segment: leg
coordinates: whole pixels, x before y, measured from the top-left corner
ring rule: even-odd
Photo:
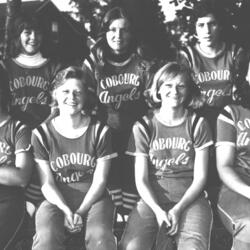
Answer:
[[[237,193],[236,193],[224,186],[223,186],[220,192],[218,206],[219,215],[224,225],[227,229],[233,236],[233,243],[232,250],[246,250],[250,249],[250,201],[246,198]]]
[[[200,197],[189,206],[183,213],[181,217],[180,222],[179,229],[176,238],[177,250],[183,250],[187,249],[192,250],[208,250],[210,246],[210,240],[212,225],[212,218],[213,220],[212,211],[210,205],[208,201],[205,197]]]
[[[24,198],[21,194],[21,196],[17,198],[13,197],[7,198],[1,201],[0,202],[0,249],[6,250],[11,248],[12,250],[11,245],[13,243],[14,239],[19,231],[23,222],[25,213],[25,207]]]
[[[123,155],[122,154],[120,163],[121,167],[122,179],[122,193],[123,205],[125,214],[129,214],[139,199],[139,196],[136,188],[134,174],[134,157],[132,157],[127,155]]]
[[[87,215],[86,230],[85,241],[87,250],[116,250],[116,244],[114,235],[112,231],[113,226],[114,210],[113,203],[109,197],[104,197],[104,198],[96,202],[91,208]]]
[[[36,233],[34,237],[32,249],[35,250],[65,250],[65,238],[64,217],[63,213],[59,208],[45,200],[42,203],[38,209],[36,215]]]
[[[120,250],[151,250],[155,240],[158,229],[158,225],[154,214],[150,207],[140,200],[137,204],[132,211],[130,215],[124,232],[118,248]]]

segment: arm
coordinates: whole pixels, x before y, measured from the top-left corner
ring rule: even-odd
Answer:
[[[200,150],[196,150],[195,153],[194,172],[193,181],[191,185],[187,190],[181,199],[173,208],[169,210],[169,215],[171,222],[172,225],[170,230],[169,231],[169,235],[173,235],[177,232],[178,228],[178,222],[181,214],[186,208],[189,205],[197,198],[202,191],[206,182],[208,169],[208,164],[209,148],[207,147],[205,148]]]
[[[159,226],[165,221],[168,227],[169,225],[170,227],[170,223],[167,216],[167,213],[160,207],[151,187],[148,178],[148,161],[147,157],[143,156],[136,156],[135,159],[135,180],[137,189],[141,197],[153,211],[154,212],[158,222]]]
[[[61,210],[62,210],[64,214],[72,228],[74,227],[73,218],[73,214],[69,207],[67,205],[61,193],[58,189],[54,181],[54,178],[50,169],[49,163],[47,161],[41,160],[37,160],[37,164],[39,176],[41,181],[41,188],[42,192],[47,200],[51,203],[55,205]]]
[[[16,153],[15,166],[8,166],[0,167],[0,184],[10,186],[17,186],[22,187],[24,188],[27,184],[30,178],[32,170],[32,167],[34,163],[32,159],[31,153],[27,151]]]
[[[249,199],[250,199],[250,186],[245,183],[235,171],[233,167],[233,165],[235,161],[235,147],[231,145],[222,144],[216,147],[216,153],[217,167],[219,175],[224,184],[228,186],[232,190]]]
[[[89,190],[88,191],[85,197],[80,206],[76,211],[75,213],[79,214],[82,216],[86,214],[91,207],[101,196],[104,192],[105,191],[108,174],[111,162],[110,158],[105,160],[97,160],[97,163],[95,171],[93,176],[93,180]]]

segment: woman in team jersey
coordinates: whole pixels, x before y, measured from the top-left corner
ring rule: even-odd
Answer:
[[[225,107],[218,117],[217,124],[217,131],[216,154],[218,172],[223,184],[220,190],[218,201],[218,211],[221,219],[226,228],[231,234],[233,238],[233,244],[232,249],[237,250],[245,250],[250,249],[250,241],[249,237],[250,231],[250,167],[250,101],[250,90],[249,83],[247,83],[238,88],[238,97],[237,104],[232,104]]]
[[[32,143],[34,150],[34,155],[42,185],[42,191],[46,199],[39,207],[36,214],[36,234],[34,238],[32,250],[44,249],[49,250],[65,249],[66,231],[73,233],[80,232],[84,226],[86,249],[92,250],[111,250],[116,249],[115,239],[112,231],[114,212],[114,206],[106,190],[106,185],[110,164],[110,160],[116,156],[111,147],[110,134],[110,129],[101,123],[94,117],[90,116],[94,102],[90,99],[89,88],[89,84],[87,74],[77,67],[70,67],[60,72],[59,72],[54,82],[53,99],[54,99],[53,106],[54,113],[48,120],[33,131],[32,136]]]
[[[212,212],[208,201],[205,196],[204,187],[206,181],[208,166],[208,147],[213,143],[209,127],[205,119],[197,115],[193,110],[201,107],[204,101],[197,86],[192,79],[190,70],[186,67],[175,62],[170,62],[158,70],[154,77],[152,86],[148,94],[155,106],[154,113],[144,117],[135,123],[129,142],[127,153],[135,157],[135,175],[136,185],[141,198],[131,213],[118,249],[123,250],[151,250],[155,240],[159,226],[166,222],[166,236],[174,237],[178,249],[191,249],[208,250],[209,246],[212,223]]]
[[[191,18],[197,41],[193,46],[188,46],[182,49],[179,54],[179,60],[189,66],[194,72],[195,80],[197,84],[206,98],[206,108],[203,113],[207,117],[214,132],[216,127],[216,119],[219,112],[223,107],[233,101],[235,89],[235,85],[239,85],[243,82],[247,72],[248,62],[247,53],[239,46],[230,41],[229,32],[225,25],[226,17],[222,9],[210,0],[204,0],[195,4],[192,13]]]
[[[119,7],[115,7],[107,12],[103,19],[98,40],[96,44],[92,49],[91,54],[89,59],[85,60],[83,67],[91,71],[96,83],[93,87],[99,99],[99,103],[98,116],[112,128],[112,141],[113,147],[118,151],[118,158],[114,159],[112,163],[109,185],[114,201],[117,206],[123,205],[123,212],[130,211],[137,199],[137,194],[133,180],[133,164],[132,159],[124,154],[133,123],[147,111],[147,106],[144,99],[143,92],[145,90],[149,76],[149,70],[150,64],[142,58],[141,48],[137,43],[131,20],[125,10]]]
[[[10,45],[10,57],[4,61],[4,64],[9,76],[9,85],[11,93],[11,113],[18,119],[32,128],[34,128],[41,124],[49,115],[51,110],[50,108],[51,96],[50,92],[53,86],[52,82],[58,71],[64,66],[56,60],[48,57],[46,55],[48,47],[48,39],[46,35],[44,26],[36,16],[25,13],[20,13],[13,21],[12,31]],[[31,182],[26,191],[26,197],[28,201],[27,206],[30,215],[34,214],[35,208],[43,198],[40,189],[40,184],[36,172],[34,170]]]
[[[30,138],[31,136],[31,132],[29,128],[21,122],[13,118],[9,113],[10,103],[10,93],[6,74],[7,73],[1,70],[0,74],[1,78],[0,87],[0,236],[0,249],[5,250],[14,249],[14,243],[18,238],[16,237],[24,220],[25,214],[25,208],[24,189],[29,181],[31,174],[33,162]]]

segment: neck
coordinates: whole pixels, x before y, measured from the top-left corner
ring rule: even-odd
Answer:
[[[75,115],[61,114],[60,115],[56,117],[58,124],[63,124],[63,127],[71,129],[76,129],[80,127],[84,124],[84,122],[87,118],[88,117],[84,115],[80,113],[80,114]]]
[[[126,50],[128,51],[121,52],[109,51],[107,55],[107,58],[112,61],[117,62],[121,62],[125,61],[131,56],[132,52],[131,50]]]
[[[199,45],[200,49],[206,54],[213,56],[218,54],[224,47],[224,43],[223,42],[219,42],[214,45],[208,46],[207,46],[201,43]]]
[[[184,107],[173,108],[165,107],[167,105],[162,105],[160,109],[158,114],[162,121],[170,125],[174,125],[179,123],[183,120],[185,116],[186,110]]]

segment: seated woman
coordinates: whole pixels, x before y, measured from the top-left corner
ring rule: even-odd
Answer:
[[[119,245],[119,250],[151,250],[155,240],[159,226],[166,222],[166,234],[175,239],[178,249],[191,249],[208,250],[209,246],[212,223],[212,214],[210,206],[204,192],[208,168],[208,148],[213,143],[209,127],[205,119],[194,112],[194,108],[200,108],[204,102],[197,86],[192,79],[190,70],[186,67],[175,62],[170,62],[158,70],[154,77],[151,89],[149,91],[149,95],[157,105],[153,113],[144,117],[134,125],[127,153],[135,156],[135,173],[136,185],[141,198],[130,215],[128,223]]]
[[[58,73],[55,79],[53,94],[54,103],[53,107],[55,115],[50,118],[33,132],[32,137],[32,142],[34,149],[34,154],[42,184],[42,191],[46,199],[41,204],[36,213],[36,233],[34,240],[32,249],[39,250],[45,249],[50,250],[65,249],[65,229],[71,233],[79,232],[85,227],[85,235],[86,249],[93,250],[111,250],[116,249],[116,245],[114,236],[112,232],[114,209],[113,204],[106,190],[106,183],[111,159],[117,156],[111,149],[110,131],[108,127],[102,124],[93,117],[89,115],[93,102],[89,99],[88,78],[87,74],[79,68],[75,67],[70,67]]]
[[[221,220],[227,229],[233,236],[233,244],[232,249],[237,250],[245,250],[250,249],[250,176],[250,100],[250,88],[247,82],[239,88],[238,87],[239,103],[226,106],[219,116],[217,122],[217,132],[216,153],[218,173],[223,183],[219,194],[218,205],[218,209]]]
[[[9,113],[10,99],[10,92],[6,75],[1,69],[0,98],[0,249],[14,249],[14,240],[22,224],[25,213],[25,209],[24,188],[27,184],[30,178],[33,164],[30,139],[31,135],[31,131],[21,122],[12,118]]]

